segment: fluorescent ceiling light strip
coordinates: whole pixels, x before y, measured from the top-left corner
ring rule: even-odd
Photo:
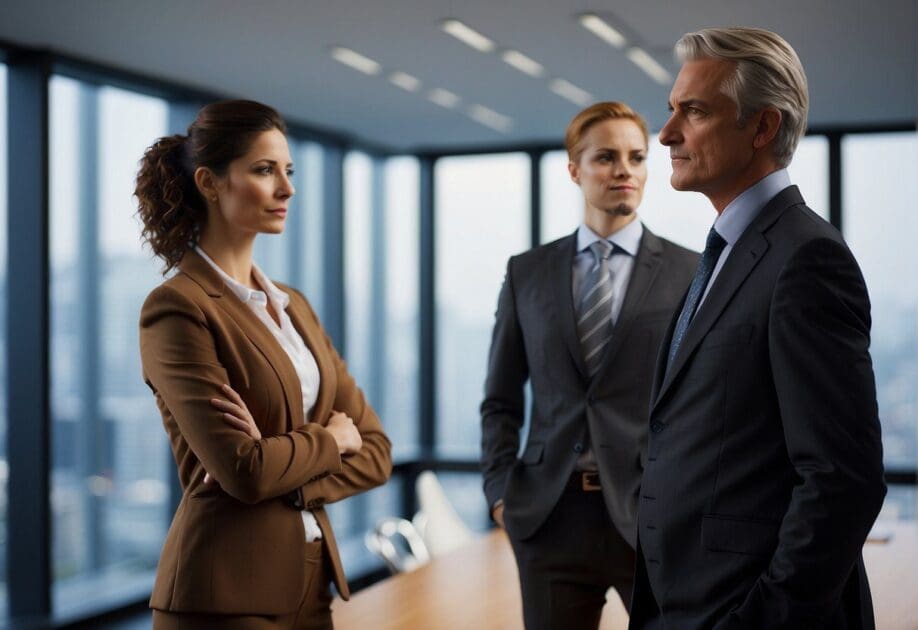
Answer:
[[[389,81],[393,84],[409,92],[414,92],[418,90],[421,84],[420,80],[413,76],[404,72],[396,71],[389,75]]]
[[[454,108],[460,101],[460,97],[457,95],[447,90],[440,88],[435,88],[428,93],[428,99],[433,102],[445,108]]]
[[[512,126],[513,122],[511,118],[481,105],[475,104],[470,107],[468,111],[469,116],[481,124],[506,134]]]
[[[663,85],[668,85],[672,80],[670,73],[645,51],[638,47],[633,47],[627,51],[626,56],[636,65],[640,68],[655,81]]]
[[[331,52],[332,57],[341,63],[361,72],[368,75],[377,75],[381,70],[381,65],[376,61],[348,48],[342,47],[334,47]]]
[[[609,44],[616,48],[620,49],[624,48],[627,43],[626,39],[621,33],[595,14],[585,14],[580,16],[579,20],[582,26]]]
[[[563,79],[555,79],[550,82],[549,87],[554,93],[582,107],[589,105],[594,99],[590,93],[578,87]]]
[[[515,50],[505,50],[501,56],[504,62],[510,65],[520,71],[530,76],[537,78],[541,77],[544,73],[544,67],[534,60],[520,52]]]
[[[490,52],[494,50],[495,46],[494,42],[490,39],[456,19],[446,19],[441,24],[441,29],[471,47],[482,52]]]

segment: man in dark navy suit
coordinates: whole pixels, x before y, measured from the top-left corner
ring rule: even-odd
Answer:
[[[637,563],[630,628],[719,629],[874,628],[874,617],[861,548],[885,497],[880,428],[869,347],[870,305],[861,271],[838,231],[811,211],[785,170],[804,131],[808,107],[806,76],[795,52],[780,36],[756,28],[708,29],[682,37],[676,47],[683,64],[670,95],[671,116],[659,138],[671,150],[674,188],[705,193],[718,212],[694,279],[666,335],[657,364],[650,416],[650,435],[639,504]]]

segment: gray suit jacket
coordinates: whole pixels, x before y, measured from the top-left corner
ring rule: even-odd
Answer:
[[[838,232],[806,207],[796,187],[791,185],[769,202],[739,239],[699,309],[668,371],[664,371],[672,325],[664,342],[655,381],[646,468],[641,491],[637,569],[630,627],[696,629],[873,628],[873,610],[860,550],[885,495],[879,422],[869,347],[870,309],[866,288],[857,264]]]
[[[498,304],[481,413],[484,489],[489,505],[504,499],[504,519],[509,534],[521,540],[529,537],[539,528],[557,502],[584,448],[588,426],[609,514],[622,536],[634,546],[636,505],[647,431],[647,415],[655,356],[670,318],[692,277],[699,255],[654,235],[646,226],[622,307],[598,373],[591,380],[587,375],[577,334],[571,286],[576,233],[511,258]],[[524,386],[528,378],[532,388],[532,421],[525,450],[519,458],[520,431],[524,418]]]

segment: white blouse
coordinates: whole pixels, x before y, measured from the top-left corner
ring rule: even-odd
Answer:
[[[293,325],[285,309],[289,303],[289,296],[273,284],[253,262],[253,274],[258,283],[265,291],[254,290],[238,282],[223,271],[200,247],[196,246],[195,251],[215,269],[229,289],[249,308],[268,329],[283,349],[291,361],[299,378],[301,386],[304,416],[307,422],[311,421],[310,414],[318,396],[320,377],[317,364],[313,355]],[[311,511],[302,511],[307,541],[312,542],[323,537],[314,515]],[[280,322],[280,327],[273,319],[267,309],[269,301]]]

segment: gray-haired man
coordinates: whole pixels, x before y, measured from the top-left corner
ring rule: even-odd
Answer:
[[[671,148],[674,188],[703,192],[719,212],[692,284],[666,335],[658,360],[650,412],[650,435],[639,505],[637,562],[630,628],[716,629],[733,628],[873,628],[873,610],[860,549],[885,497],[881,441],[869,344],[870,306],[860,269],[838,232],[809,209],[785,169],[804,130],[808,105],[806,78],[796,52],[776,34],[757,29],[709,29],[684,36],[676,46],[683,65],[670,94],[671,118],[660,133],[660,141]]]

